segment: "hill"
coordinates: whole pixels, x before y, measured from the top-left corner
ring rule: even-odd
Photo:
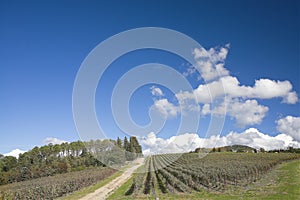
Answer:
[[[231,146],[216,147],[212,148],[199,148],[195,149],[194,153],[206,152],[204,153],[213,152],[247,152],[256,153],[257,151],[256,149],[248,146],[242,145],[233,145]]]
[[[142,148],[135,137],[130,137],[129,141],[125,136],[124,140],[119,139],[115,140],[93,140],[86,142],[79,141],[75,142],[58,144],[51,144],[40,147],[35,147],[27,152],[20,154],[18,158],[11,156],[0,156],[0,185],[34,179],[42,177],[46,177],[65,173],[72,171],[79,171],[86,168],[97,167],[104,167],[108,165],[123,165],[126,161],[130,161],[142,155]]]

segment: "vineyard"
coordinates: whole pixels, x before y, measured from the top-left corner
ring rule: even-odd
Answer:
[[[49,199],[53,199],[64,195],[96,183],[102,180],[116,172],[116,169],[106,168],[93,168],[85,170],[73,172],[57,175],[50,177],[45,177],[37,179],[0,186],[0,200],[13,199]]]
[[[190,153],[188,154],[184,154],[180,157],[176,154],[153,155],[147,158],[145,164],[145,168],[135,175],[130,186],[125,193],[127,196],[131,195],[135,196],[144,195],[150,195],[155,197],[159,194],[166,193],[190,193],[194,191],[223,191],[230,186],[245,186],[256,181],[278,164],[287,161],[300,158],[300,154],[292,154],[284,153],[280,154],[270,153],[262,153],[258,154],[250,153],[212,153],[202,158],[196,153]]]

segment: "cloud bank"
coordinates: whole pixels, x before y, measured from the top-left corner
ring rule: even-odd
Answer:
[[[206,148],[211,148],[215,147],[228,146],[237,144],[242,145],[246,145],[257,149],[262,148],[266,150],[279,149],[283,149],[291,146],[295,148],[300,148],[300,142],[293,139],[293,137],[289,135],[282,133],[276,136],[270,136],[266,134],[262,133],[258,130],[254,128],[250,128],[241,133],[231,132],[224,137],[216,136],[212,136],[208,138],[200,138],[198,134],[192,133],[186,133],[181,135],[173,136],[167,139],[163,139],[156,136],[153,132],[149,133],[147,137],[141,140],[144,147],[143,153],[146,155],[152,154],[171,153],[180,153],[192,151],[199,147]]]

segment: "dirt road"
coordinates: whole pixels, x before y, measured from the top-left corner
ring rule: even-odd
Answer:
[[[107,184],[93,192],[87,195],[80,199],[81,200],[103,200],[107,198],[112,192],[126,182],[131,176],[135,170],[143,164],[144,158],[139,158],[133,162],[137,164],[133,166],[124,171],[122,175],[114,179]]]

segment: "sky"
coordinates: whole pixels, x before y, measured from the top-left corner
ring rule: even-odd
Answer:
[[[145,152],[163,152],[167,149],[174,151],[187,151],[199,146],[219,146],[237,143],[269,149],[291,146],[300,147],[300,105],[298,100],[300,91],[299,44],[299,2],[293,1],[169,1],[64,1],[0,1],[0,143],[0,153],[4,154],[17,149],[25,151],[44,144],[78,140],[83,137],[77,132],[72,113],[72,92],[77,73],[88,54],[100,43],[114,35],[127,30],[144,27],[158,27],[170,29],[183,33],[198,42],[203,47],[191,49],[190,55],[194,58],[194,63],[190,63],[174,54],[166,51],[151,49],[144,49],[131,52],[116,59],[103,74],[97,88],[95,98],[96,115],[107,137],[115,139],[127,135],[115,123],[111,108],[111,97],[114,86],[122,76],[139,65],[150,63],[160,63],[168,66],[182,74],[190,84],[193,90],[175,94],[168,88],[158,84],[147,84],[139,88],[132,94],[129,104],[129,111],[133,121],[138,125],[145,126],[151,121],[148,114],[150,107],[167,120],[161,131],[150,131],[140,139]],[[184,110],[190,107],[188,102],[196,96],[199,107],[197,111],[200,118],[197,131],[177,132]],[[221,131],[208,138],[207,133],[212,116],[224,117],[225,121]],[[226,90],[226,100],[222,99],[222,87]],[[218,101],[220,105],[213,107],[212,101]],[[140,80],[145,79],[147,74],[140,76]]]

